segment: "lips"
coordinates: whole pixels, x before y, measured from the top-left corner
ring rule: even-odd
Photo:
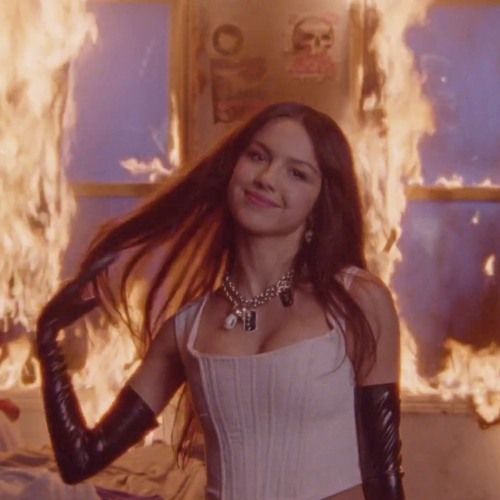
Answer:
[[[265,208],[280,208],[278,204],[264,196],[253,191],[245,190],[245,197],[247,201],[254,205]]]

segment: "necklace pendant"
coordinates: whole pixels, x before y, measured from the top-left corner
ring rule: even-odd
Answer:
[[[281,302],[284,307],[289,307],[294,304],[293,303],[293,295],[292,291],[290,287],[285,287],[279,291],[279,295]]]
[[[247,332],[252,332],[256,330],[257,326],[257,318],[256,311],[254,310],[245,310],[243,317],[243,321],[244,329]]]
[[[233,312],[232,312],[225,318],[224,325],[224,329],[229,331],[230,330],[234,329],[236,325],[238,320],[238,316]]]

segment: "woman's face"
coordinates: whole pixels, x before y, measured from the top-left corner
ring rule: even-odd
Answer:
[[[319,195],[322,179],[322,174],[316,159],[312,142],[303,126],[297,121],[287,118],[279,118],[269,122],[256,133],[249,145],[239,158],[235,166],[228,188],[228,202],[231,213],[240,228],[253,235],[265,236],[294,235],[298,238],[302,236],[308,218]]]

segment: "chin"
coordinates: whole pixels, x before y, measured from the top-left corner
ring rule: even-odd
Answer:
[[[262,238],[279,238],[296,240],[300,240],[301,230],[299,231],[296,227],[292,228],[284,227],[283,223],[279,223],[279,221],[270,221],[268,216],[267,221],[265,218],[258,220],[250,218],[243,218],[235,219],[235,222],[238,232],[243,235]]]
[[[265,237],[274,238],[290,238],[300,240],[303,230],[303,224],[299,223],[295,224],[287,216],[282,209],[264,208],[256,208],[248,205],[243,202],[235,204],[230,208],[231,214],[238,232],[244,235],[263,238]]]

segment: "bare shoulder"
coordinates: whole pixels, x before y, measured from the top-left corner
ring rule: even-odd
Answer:
[[[350,295],[355,299],[369,320],[384,324],[386,320],[390,320],[397,316],[392,293],[386,284],[378,277],[366,270],[358,268],[353,277],[349,290]]]
[[[358,304],[365,315],[372,329],[377,345],[375,365],[363,383],[370,384],[391,382],[397,380],[399,376],[399,361],[400,337],[399,320],[391,291],[383,281],[368,271],[361,269],[357,269],[353,277],[349,292],[352,297]]]
[[[185,335],[190,331],[190,324],[194,319],[195,315],[204,299],[204,296],[188,303],[182,307],[171,317],[165,321],[159,330],[153,342],[157,345],[164,355],[179,355],[179,343],[186,341]]]

